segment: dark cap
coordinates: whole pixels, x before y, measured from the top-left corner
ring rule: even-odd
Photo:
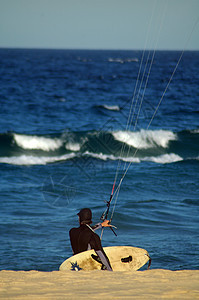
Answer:
[[[80,218],[80,223],[92,223],[91,218],[92,220],[92,213],[90,209],[88,208],[83,208],[83,210],[82,208],[78,214],[77,214]]]

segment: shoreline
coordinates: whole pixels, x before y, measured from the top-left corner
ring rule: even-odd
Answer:
[[[4,270],[0,271],[0,299],[76,299],[102,299],[102,297],[106,299],[199,299],[199,270],[184,270],[174,271],[163,269],[152,269],[144,271],[124,272],[90,271],[82,271],[78,272],[66,271],[60,271],[44,272],[32,270],[33,271],[10,271]]]

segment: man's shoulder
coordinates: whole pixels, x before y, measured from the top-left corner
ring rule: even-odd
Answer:
[[[89,232],[89,228],[86,227],[88,226],[82,226],[75,228],[71,228],[69,232],[70,234],[73,233],[71,234],[75,233],[73,234],[80,232],[87,230],[86,231],[88,230]]]
[[[80,229],[78,228],[71,228],[69,232],[69,234],[71,234],[76,232]]]

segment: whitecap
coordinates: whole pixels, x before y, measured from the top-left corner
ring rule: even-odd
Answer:
[[[79,151],[81,147],[81,144],[73,142],[69,142],[65,144],[65,148],[68,150],[73,151]]]
[[[15,165],[45,165],[49,163],[53,163],[55,162],[67,160],[75,157],[75,153],[72,153],[68,154],[60,156],[50,156],[52,157],[44,156],[38,156],[26,155],[7,157],[0,157],[0,163],[3,163]]]
[[[177,139],[177,135],[171,131],[163,130],[154,130],[156,131],[148,130],[143,130],[143,129],[138,132],[126,131],[120,131],[112,132],[113,135],[115,139],[123,143],[125,143],[135,148],[144,149],[152,148],[158,146],[165,148],[167,148],[170,141],[176,140]]]
[[[18,146],[19,146],[24,149],[33,150],[34,150],[53,151],[60,148],[62,146],[63,142],[61,139],[55,138],[49,138],[41,136],[32,135],[28,135],[14,134],[14,139]]]
[[[112,57],[108,58],[108,61],[111,62],[121,63],[122,64],[126,62],[138,62],[139,61],[138,58],[134,57],[136,58],[110,58]]]
[[[132,157],[124,158],[126,157],[115,156],[111,154],[110,155],[101,153],[94,153],[87,151],[82,155],[84,155],[89,156],[94,158],[106,161],[107,160],[120,160],[128,162],[129,162],[133,161],[131,162],[139,163],[140,161],[140,159],[136,157]]]
[[[134,163],[140,163],[141,161],[145,161],[163,164],[178,162],[183,160],[183,158],[178,155],[174,154],[175,153],[166,154],[158,156],[144,157],[143,158],[137,157],[127,157],[115,156],[111,154],[110,155],[101,153],[93,153],[88,151],[83,154],[84,155],[88,156],[105,161],[108,160],[120,160],[125,162]]]
[[[103,105],[103,109],[104,108],[108,110],[116,111],[120,111],[120,107],[117,105]]]
[[[171,163],[178,162],[183,160],[183,158],[178,155],[174,154],[175,153],[171,153],[169,154],[165,154],[155,157],[156,156],[146,157],[141,160],[144,161],[151,161],[156,163],[165,164]]]
[[[190,132],[196,134],[198,134],[199,133],[199,129],[193,129],[195,130],[191,130]]]

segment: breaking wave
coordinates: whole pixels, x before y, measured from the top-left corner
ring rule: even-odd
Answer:
[[[153,130],[142,130],[138,132],[122,131],[118,131],[113,133],[113,135],[116,139],[129,145],[135,148],[146,149],[153,148],[157,146],[164,147],[162,148],[167,148],[169,144],[170,140],[171,141],[177,140],[177,135],[171,131],[161,130],[151,131]]]
[[[96,131],[74,132],[67,132],[63,134],[39,135],[30,135],[15,133],[8,133],[0,134],[0,163],[20,165],[41,165],[74,159],[91,158],[106,161],[112,161],[121,160],[127,162],[133,162],[137,163],[146,162],[151,162],[161,164],[177,162],[190,159],[198,160],[199,155],[198,151],[199,137],[198,130],[183,131],[176,133],[166,130],[142,130],[134,132],[130,131],[112,131],[108,132]]]
[[[162,155],[156,157],[150,156],[152,157],[145,157],[141,158],[135,157],[126,157],[128,158],[122,157],[116,157],[113,155],[107,155],[100,153],[101,154],[96,154],[87,152],[83,155],[85,155],[102,160],[106,161],[107,160],[121,160],[125,162],[128,162],[139,163],[143,161],[147,161],[152,162],[163,164],[167,163],[171,163],[181,161],[184,159],[178,155],[174,154],[174,153]]]
[[[69,154],[68,154],[60,156],[50,156],[52,157],[44,156],[40,156],[26,155],[7,157],[0,157],[0,163],[12,164],[17,165],[44,165],[57,162],[64,161],[71,159],[75,157],[75,154],[73,153]]]
[[[14,140],[18,146],[24,149],[31,149],[49,151],[53,151],[59,149],[62,145],[62,140],[57,138],[54,139],[40,136],[30,135],[31,136],[26,135],[14,134],[13,136]]]

